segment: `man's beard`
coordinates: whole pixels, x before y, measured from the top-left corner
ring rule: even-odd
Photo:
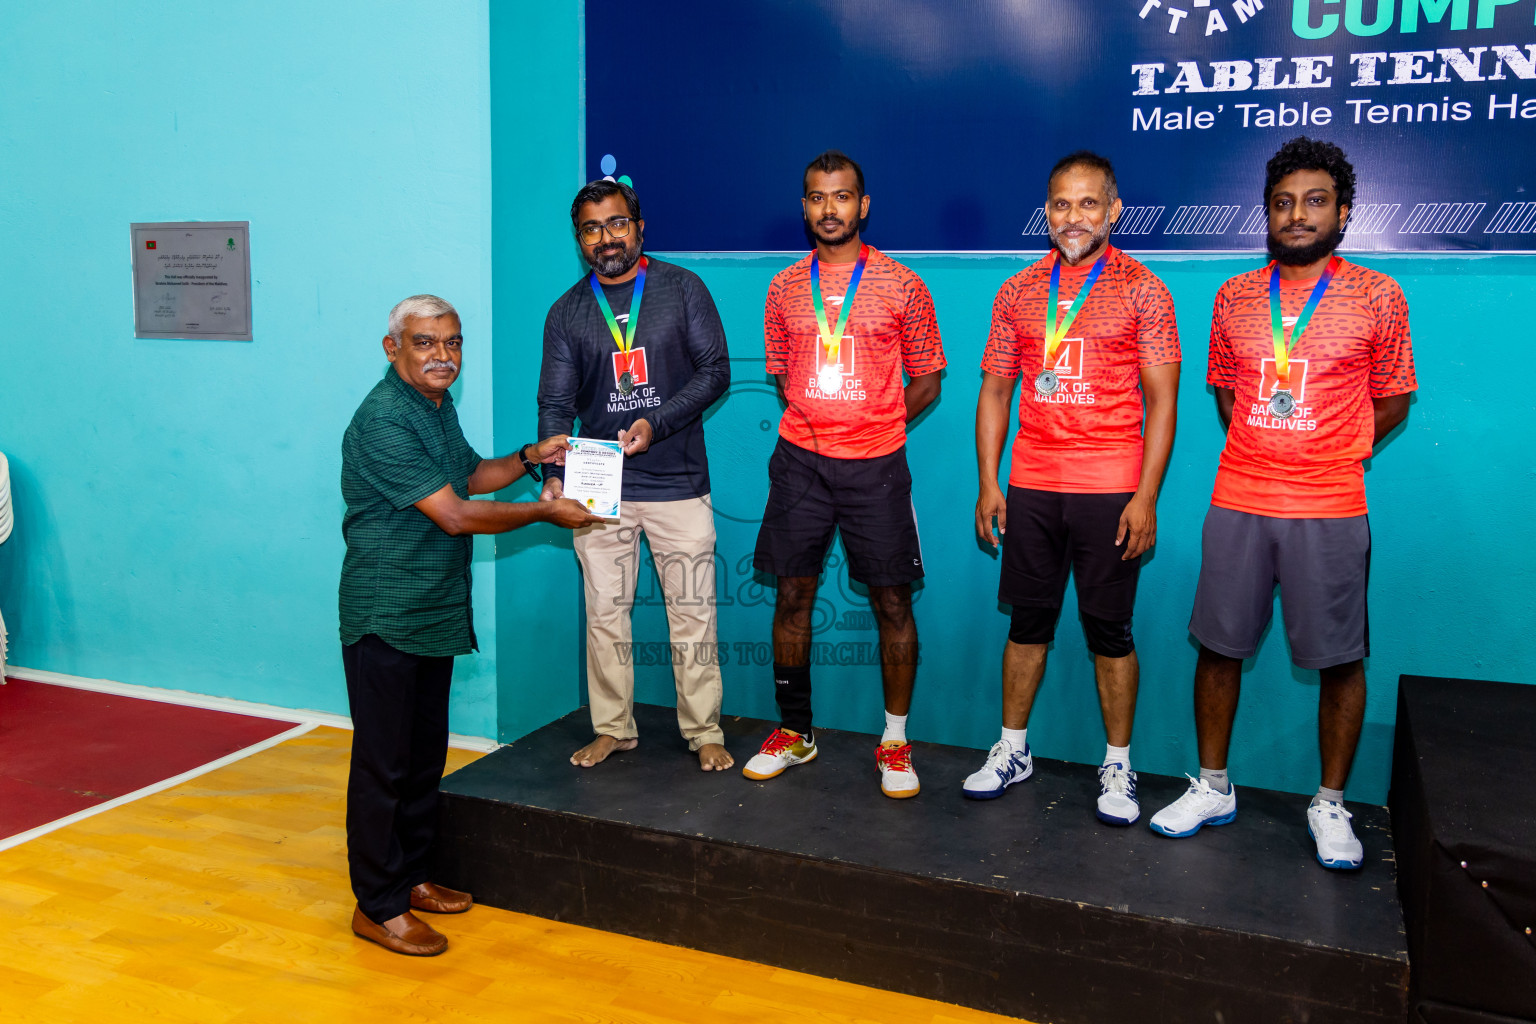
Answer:
[[[612,278],[624,275],[637,264],[642,253],[643,238],[636,228],[632,244],[629,239],[606,243],[586,257],[589,264],[600,276]],[[621,251],[615,252],[602,252],[614,246],[619,246]]]
[[[818,225],[807,219],[807,225],[816,241],[830,247],[836,247],[847,243],[857,236],[858,232],[857,224],[850,226],[840,220],[843,226],[843,233],[830,238],[824,237],[817,231]]]
[[[1300,245],[1283,244],[1272,232],[1267,235],[1266,244],[1269,255],[1280,264],[1291,266],[1305,266],[1316,262],[1332,254],[1342,242],[1344,235],[1343,227],[1336,227],[1334,231],[1325,236],[1318,236],[1311,241]]]
[[[1056,230],[1048,226],[1048,235],[1053,246],[1060,252],[1067,262],[1074,263],[1108,239],[1112,227],[1107,219],[1101,226],[1090,233],[1087,237],[1075,242],[1068,242],[1060,238]]]

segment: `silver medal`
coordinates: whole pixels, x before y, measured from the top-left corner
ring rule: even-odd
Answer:
[[[634,392],[634,378],[632,372],[626,370],[619,376],[618,387],[621,396],[628,397]]]
[[[1043,396],[1049,396],[1058,391],[1060,384],[1058,376],[1050,369],[1040,371],[1035,380],[1034,384],[1036,392]]]
[[[1268,405],[1269,410],[1272,415],[1281,419],[1287,419],[1294,415],[1296,408],[1296,404],[1292,395],[1288,390],[1276,389],[1273,393]]]
[[[836,364],[830,364],[823,367],[818,374],[818,387],[824,394],[835,394],[843,389],[843,377],[840,366]]]

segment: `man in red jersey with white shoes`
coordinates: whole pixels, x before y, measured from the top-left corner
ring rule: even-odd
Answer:
[[[962,793],[973,800],[995,799],[1034,772],[1026,730],[1059,618],[1070,568],[1087,648],[1091,652],[1107,742],[1095,812],[1107,825],[1130,826],[1140,815],[1129,751],[1140,672],[1131,629],[1141,557],[1156,542],[1156,501],[1174,437],[1181,353],[1172,298],[1151,270],[1113,246],[1109,238],[1121,207],[1112,164],[1097,154],[1081,150],[1059,159],[1047,177],[1046,213],[1052,252],[1005,281],[994,302],[992,327],[982,361],[983,381],[977,404],[976,441],[979,481],[975,528],[981,541],[1003,548],[998,600],[1012,607],[1003,660],[1002,734],[981,767],[963,781]],[[997,483],[1015,385],[1019,379],[1019,430],[1013,444],[1006,496]]]
[[[1342,798],[1362,728],[1366,695],[1363,660],[1369,653],[1366,599],[1371,547],[1363,473],[1363,460],[1406,416],[1416,383],[1406,301],[1395,280],[1337,256],[1354,200],[1355,171],[1337,146],[1299,136],[1282,146],[1266,167],[1269,265],[1226,281],[1215,299],[1208,375],[1227,434],[1202,539],[1202,566],[1189,630],[1200,643],[1194,690],[1200,773],[1183,796],[1151,818],[1152,830],[1181,838],[1236,819],[1236,794],[1226,773],[1244,659],[1254,656],[1271,613],[1277,583],[1293,662],[1299,668],[1319,671],[1321,785],[1306,814],[1318,862],[1330,869],[1359,868],[1364,848],[1353,832]]]
[[[875,756],[884,795],[894,798],[914,797],[920,789],[906,732],[918,657],[917,631],[911,608],[911,584],[924,574],[905,451],[906,426],[938,397],[944,358],[932,298],[917,274],[861,241],[860,227],[870,208],[861,168],[835,149],[814,159],[804,173],[802,207],[816,250],[774,277],[764,309],[767,364],[787,405],[769,467],[770,491],[753,559],[756,568],[779,579],[773,626],[774,674],[781,724],[742,769],[746,778],[763,781],[816,757],[810,686],[811,619],[819,578],[834,531],[841,531],[852,579],[867,586],[878,629],[886,724]]]

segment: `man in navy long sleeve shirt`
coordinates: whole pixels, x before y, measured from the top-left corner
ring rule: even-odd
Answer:
[[[638,198],[629,186],[601,179],[582,187],[572,205],[572,220],[582,252],[592,270],[556,301],[546,319],[538,403],[540,431],[561,423],[555,432],[620,440],[626,453],[620,521],[576,530],[575,549],[583,571],[586,602],[588,689],[595,739],[570,757],[573,764],[589,767],[638,744],[633,712],[633,665],[630,617],[638,573],[640,533],[647,535],[665,595],[680,729],[705,771],[732,767],[719,724],[722,688],[717,654],[713,519],[702,413],[729,387],[730,371],[724,330],[712,299],[697,274],[642,255],[644,223]],[[562,469],[550,466],[542,497],[553,500],[563,494]]]

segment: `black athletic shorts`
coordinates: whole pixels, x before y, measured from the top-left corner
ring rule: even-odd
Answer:
[[[1006,499],[1006,530],[1002,538],[1002,564],[998,601],[1011,606],[1060,608],[1070,568],[1074,578],[1080,611],[1114,623],[1132,619],[1141,558],[1123,561],[1124,546],[1114,545],[1120,517],[1133,493],[1062,493],[1009,486]]]
[[[898,586],[924,577],[915,512],[911,498],[911,477],[903,448],[884,456],[865,459],[839,459],[811,452],[780,438],[769,463],[770,490],[756,545],[754,567],[776,577],[819,577],[835,530],[841,531],[848,558],[850,578],[868,586]]]

